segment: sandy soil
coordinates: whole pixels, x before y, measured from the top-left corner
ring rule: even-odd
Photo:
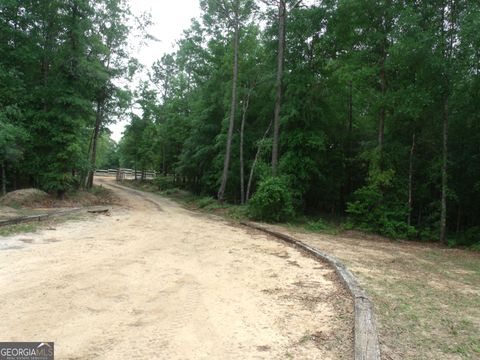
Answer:
[[[2,238],[0,242],[7,243],[7,250],[0,251],[0,333],[3,341],[54,341],[57,359],[298,359],[352,359],[352,303],[330,268],[286,245],[260,234],[191,212],[163,198],[116,186],[104,179],[106,185],[113,188],[125,206],[114,208],[110,216],[102,215],[60,225],[56,229]]]

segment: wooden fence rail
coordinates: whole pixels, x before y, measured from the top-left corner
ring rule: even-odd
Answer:
[[[95,176],[102,177],[115,177],[119,180],[134,180],[135,178],[138,180],[142,179],[142,171],[136,171],[132,169],[122,168],[117,169],[97,169],[95,172]],[[143,180],[150,180],[155,179],[157,175],[156,171],[143,171]]]

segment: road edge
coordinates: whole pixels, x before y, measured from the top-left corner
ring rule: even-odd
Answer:
[[[59,217],[81,212],[83,211],[90,212],[97,212],[101,213],[106,212],[112,207],[94,206],[93,207],[79,208],[75,208],[64,210],[56,211],[48,213],[32,215],[20,216],[9,219],[4,220],[0,220],[0,227],[10,225],[14,225],[27,222],[40,221],[50,218]]]
[[[278,238],[291,244],[326,262],[333,267],[345,286],[352,296],[354,300],[354,312],[355,316],[354,335],[354,360],[381,360],[376,321],[373,309],[373,303],[368,297],[352,273],[348,270],[344,264],[334,257],[325,253],[324,252],[290,236],[276,231],[271,230],[253,222],[241,221],[240,224],[263,232]]]

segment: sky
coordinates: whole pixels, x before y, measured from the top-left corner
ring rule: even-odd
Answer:
[[[132,53],[132,56],[138,58],[140,62],[149,68],[155,60],[160,59],[163,54],[171,52],[175,49],[175,41],[180,39],[183,31],[189,27],[191,19],[200,15],[199,0],[130,0],[130,4],[133,14],[138,15],[144,12],[149,12],[154,23],[149,29],[149,33],[160,41],[149,41],[146,45]],[[112,132],[112,138],[118,142],[121,138],[126,122],[122,121],[108,126]]]

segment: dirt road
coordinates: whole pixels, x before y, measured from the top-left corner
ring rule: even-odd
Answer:
[[[10,245],[0,252],[0,341],[55,341],[56,359],[340,359],[352,357],[352,303],[328,267],[284,244],[269,238],[187,210],[163,198],[116,186],[107,182],[104,186],[112,186],[124,205],[113,209],[111,216],[99,216],[59,225],[56,229],[1,238],[0,242]]]

